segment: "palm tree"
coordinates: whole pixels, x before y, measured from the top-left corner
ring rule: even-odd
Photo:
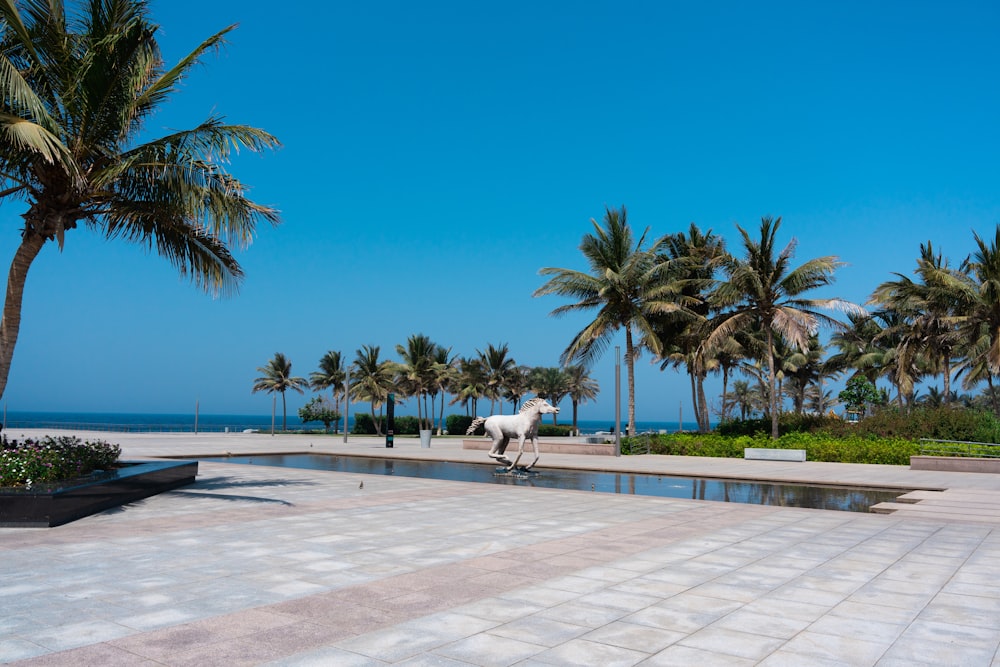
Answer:
[[[283,353],[277,352],[266,366],[256,368],[258,372],[262,373],[262,376],[254,380],[252,394],[261,391],[272,394],[278,391],[282,397],[283,416],[282,427],[283,432],[287,430],[287,419],[286,390],[291,389],[301,394],[308,383],[305,378],[291,376],[291,370],[292,364]]]
[[[391,361],[379,359],[380,347],[376,345],[365,345],[360,349],[356,351],[356,358],[351,367],[351,390],[355,400],[361,400],[368,401],[370,405],[370,413],[378,436],[382,435],[380,421],[376,415],[376,408],[380,408],[385,403],[395,387],[394,380],[397,365]]]
[[[437,432],[439,436],[443,434],[445,421],[444,416],[445,395],[453,385],[458,374],[456,366],[456,357],[451,355],[451,348],[445,348],[441,345],[437,345],[434,352],[432,370],[433,382],[431,391],[432,407],[437,393],[441,393],[440,409]]]
[[[410,395],[416,397],[419,429],[424,430],[429,430],[433,428],[432,410],[428,410],[426,405],[421,410],[421,401],[426,399],[436,384],[433,367],[436,345],[425,334],[417,334],[409,336],[406,346],[397,345],[396,350],[402,359],[402,363],[398,365],[398,372]]]
[[[0,2],[0,137],[0,197],[19,197],[27,201],[20,243],[12,259],[0,326],[0,396],[4,392],[19,331],[27,272],[47,241],[63,247],[66,233],[81,224],[108,239],[122,239],[157,252],[200,288],[217,295],[233,293],[244,275],[228,246],[243,248],[251,244],[258,221],[278,224],[277,211],[248,200],[246,187],[223,169],[233,151],[244,149],[259,152],[279,145],[274,136],[253,127],[226,124],[213,116],[194,128],[147,140],[145,121],[157,111],[207,52],[218,48],[234,25],[210,37],[172,68],[164,69],[157,42],[157,26],[149,22],[147,1],[87,2],[69,16],[63,2]]]
[[[779,411],[774,352],[776,334],[783,336],[794,348],[807,349],[809,338],[821,323],[837,326],[839,322],[815,310],[832,308],[852,312],[863,312],[861,307],[837,298],[809,299],[800,297],[807,291],[833,283],[835,269],[842,265],[833,255],[812,259],[794,269],[790,265],[795,246],[794,240],[779,252],[775,245],[775,235],[781,223],[781,218],[762,217],[759,240],[752,239],[747,231],[738,226],[745,252],[743,259],[728,255],[721,260],[724,277],[713,292],[712,300],[723,311],[715,320],[715,329],[705,342],[709,346],[740,331],[759,326],[764,332],[769,394],[769,409],[772,425],[771,437],[777,440]]]
[[[477,409],[477,400],[485,395],[486,387],[486,377],[481,361],[478,357],[462,357],[457,360],[458,371],[453,381],[451,391],[453,395],[452,404],[457,402],[466,407],[468,416],[475,416]]]
[[[952,366],[960,336],[956,324],[954,287],[958,278],[939,253],[934,252],[932,243],[921,244],[915,272],[918,279],[914,280],[896,273],[898,279],[880,284],[871,297],[871,301],[904,317],[905,326],[897,329],[901,339],[896,349],[898,356],[906,364],[903,369],[912,367],[917,370],[942,375],[944,386],[942,398],[944,404],[950,403]],[[911,388],[919,376],[915,373],[902,375],[904,389]]]
[[[550,313],[555,316],[581,311],[598,310],[594,320],[577,333],[562,354],[560,360],[563,365],[578,362],[590,367],[609,345],[618,330],[623,329],[625,333],[629,434],[635,432],[635,398],[634,363],[644,346],[659,356],[663,349],[651,322],[651,316],[678,310],[679,306],[664,295],[665,288],[659,278],[668,266],[656,260],[662,239],[652,244],[647,250],[644,246],[648,229],[635,241],[624,205],[620,210],[606,209],[602,225],[592,219],[593,233],[583,236],[580,249],[590,268],[589,273],[569,269],[548,267],[540,269],[540,275],[550,276],[548,282],[534,292],[534,296],[556,295],[578,299],[575,303],[560,306]]]
[[[665,236],[661,241],[662,249],[658,259],[666,266],[660,276],[663,292],[662,297],[673,299],[678,306],[676,310],[654,319],[654,325],[663,347],[661,368],[685,366],[690,379],[693,405],[700,432],[709,431],[709,412],[704,390],[704,382],[708,372],[719,367],[712,350],[702,345],[707,335],[706,325],[710,310],[707,293],[713,282],[713,277],[717,263],[724,254],[724,242],[710,231],[704,233],[692,222],[687,233],[681,232]]]
[[[340,392],[345,390],[346,373],[340,351],[329,350],[319,361],[319,370],[310,373],[310,385],[312,389],[319,391],[330,389],[334,400],[334,410],[340,414]],[[334,432],[337,432],[337,424],[334,424]],[[347,399],[345,395],[345,405]]]
[[[960,366],[965,375],[963,385],[967,390],[984,379],[988,385],[987,395],[991,402],[994,414],[1000,414],[1000,401],[994,386],[994,378],[1000,371],[1000,225],[996,226],[993,239],[988,242],[974,232],[976,251],[963,263],[962,270],[953,275],[947,289],[955,298],[958,329],[963,346],[963,357]]]
[[[522,398],[530,389],[530,377],[533,369],[527,366],[517,366],[508,373],[505,384],[503,398],[511,402],[512,409],[512,413],[516,413],[519,407]]]
[[[494,407],[495,402],[500,401],[500,414],[503,414],[503,394],[508,377],[517,368],[517,364],[509,355],[508,345],[504,343],[497,347],[489,343],[485,351],[476,350],[485,374],[485,396],[491,400],[491,414]]]
[[[582,365],[572,365],[565,368],[568,392],[572,405],[572,424],[574,432],[579,433],[577,416],[579,404],[596,398],[599,392],[599,385],[597,381],[590,377],[588,369]]]
[[[733,389],[729,396],[729,400],[739,408],[741,420],[747,420],[750,415],[762,402],[760,394],[745,380],[736,380],[733,384]]]
[[[570,387],[568,373],[559,367],[537,367],[532,370],[529,381],[532,390],[540,397],[547,399],[556,408],[563,398],[569,393]],[[553,423],[557,425],[557,414],[553,412]]]

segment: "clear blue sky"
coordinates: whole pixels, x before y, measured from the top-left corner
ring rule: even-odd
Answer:
[[[848,263],[827,295],[863,302],[878,283],[913,269],[920,242],[931,240],[956,262],[972,249],[972,230],[990,234],[1000,219],[1000,136],[998,130],[1000,43],[995,36],[1000,6],[994,2],[523,2],[293,2],[281,9],[258,0],[152,0],[166,58],[173,63],[218,29],[239,22],[224,53],[209,58],[148,128],[150,134],[192,126],[213,112],[275,133],[285,146],[273,155],[240,157],[231,168],[258,200],[281,208],[284,224],[262,229],[252,247],[238,256],[248,275],[238,297],[217,301],[197,291],[163,260],[122,242],[108,243],[81,229],[67,234],[65,251],[47,246],[29,274],[21,334],[5,399],[10,410],[191,412],[197,400],[203,413],[269,413],[270,397],[249,392],[257,370],[278,350],[291,357],[295,374],[308,376],[328,348],[352,358],[361,344],[378,344],[390,358],[411,333],[424,333],[463,356],[504,341],[520,365],[553,365],[585,317],[549,318],[559,297],[532,298],[542,266],[585,269],[577,244],[606,206],[627,205],[632,226],[661,236],[697,223],[736,244],[736,223],[754,229],[762,215],[782,216],[781,242],[798,239],[797,261],[833,253]],[[681,400],[692,417],[686,375],[659,371],[647,355],[637,362],[637,419],[675,420]],[[580,413],[584,419],[611,419],[614,359],[609,354],[592,370],[604,393]],[[18,239],[23,202],[0,207],[0,256],[6,268]],[[290,395],[290,413],[309,398]]]

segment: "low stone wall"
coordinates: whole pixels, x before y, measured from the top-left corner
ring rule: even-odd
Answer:
[[[539,453],[579,454],[614,456],[614,443],[603,443],[599,444],[572,442],[563,442],[548,440],[539,440]],[[465,439],[463,443],[463,449],[489,451],[492,446],[492,441],[488,439]],[[508,453],[517,451],[517,440],[512,440],[505,451]],[[525,451],[532,451],[530,441],[525,441]]]
[[[910,469],[915,470],[923,470],[984,473],[1000,473],[1000,459],[994,458],[954,457],[927,456],[910,456]]]

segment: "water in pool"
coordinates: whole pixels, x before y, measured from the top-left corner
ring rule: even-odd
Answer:
[[[198,460],[381,475],[397,475],[411,477],[627,494],[848,511],[867,512],[872,504],[894,500],[907,490],[806,485],[703,478],[689,478],[660,475],[538,468],[537,474],[526,478],[498,475],[495,465],[316,454],[273,454],[248,456],[204,457]]]

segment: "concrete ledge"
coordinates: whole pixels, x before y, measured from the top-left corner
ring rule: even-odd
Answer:
[[[546,441],[539,440],[539,453],[578,454],[601,455],[614,456],[614,443],[595,444],[589,443]],[[466,439],[463,443],[463,449],[489,451],[492,446],[492,441],[488,439],[476,439],[472,440]],[[517,444],[515,439],[507,447],[508,454],[512,451],[517,452]],[[526,440],[525,451],[531,451],[531,445]]]
[[[802,449],[783,449],[761,448],[744,448],[744,459],[749,460],[791,461],[798,462],[802,462],[806,461],[806,450]]]
[[[994,473],[1000,473],[1000,459],[986,458],[960,457],[918,456],[910,456],[910,470],[925,470],[959,472]]]

